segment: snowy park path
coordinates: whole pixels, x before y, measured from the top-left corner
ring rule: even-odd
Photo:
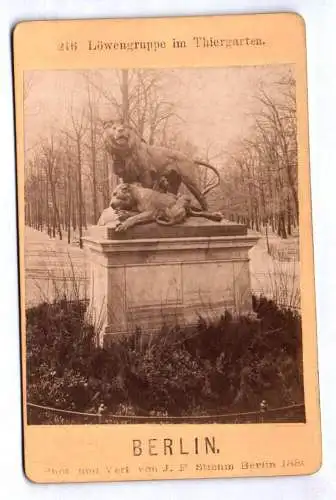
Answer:
[[[25,231],[25,276],[26,304],[30,306],[46,300],[51,300],[58,297],[61,298],[64,293],[70,298],[84,298],[87,286],[88,274],[88,264],[85,252],[78,247],[71,244],[69,245],[66,240],[62,240],[50,238],[46,233],[38,231],[26,226]]]

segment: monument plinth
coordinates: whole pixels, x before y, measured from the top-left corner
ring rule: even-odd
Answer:
[[[132,333],[138,326],[144,334],[153,333],[165,325],[188,324],[196,322],[200,316],[207,318],[216,318],[226,310],[239,314],[251,313],[252,309],[248,252],[258,240],[258,235],[248,235],[246,227],[226,221],[219,223],[197,218],[190,218],[184,224],[171,226],[161,226],[157,224],[149,224],[135,227],[124,233],[116,232],[114,222],[103,226],[93,226],[83,241],[89,252],[91,262],[89,315],[100,331],[100,343],[105,344],[113,339],[113,335]]]

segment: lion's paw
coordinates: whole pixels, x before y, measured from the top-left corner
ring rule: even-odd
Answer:
[[[214,212],[213,215],[214,219],[219,222],[222,221],[223,217],[223,216],[224,215],[219,212]]]
[[[115,231],[118,232],[125,232],[128,228],[128,224],[127,226],[126,222],[123,222],[116,226]]]

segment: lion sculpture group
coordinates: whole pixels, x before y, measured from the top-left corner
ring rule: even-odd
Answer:
[[[123,184],[117,186],[112,195],[111,206],[116,212],[122,212],[125,220],[118,225],[117,231],[124,231],[135,225],[150,222],[156,222],[163,225],[171,225],[184,222],[188,216],[196,216],[203,217],[219,222],[223,216],[219,213],[212,213],[208,211],[208,206],[205,196],[209,191],[219,185],[220,177],[216,168],[205,162],[190,159],[179,151],[147,144],[137,133],[133,128],[119,121],[109,121],[104,123],[104,144],[107,152],[112,156],[114,173],[123,180]],[[216,173],[217,180],[201,192],[196,181],[197,169],[200,164]],[[190,197],[186,195],[177,195],[182,183],[198,201],[201,208],[194,206]]]

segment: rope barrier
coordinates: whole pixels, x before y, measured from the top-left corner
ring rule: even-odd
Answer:
[[[303,408],[305,404],[295,404],[277,408],[273,408],[265,410],[254,411],[239,413],[234,413],[192,416],[190,415],[182,416],[154,416],[150,415],[146,416],[124,415],[97,413],[89,413],[60,409],[27,402],[27,406],[38,408],[47,411],[52,411],[65,414],[69,414],[92,417],[106,417],[119,419],[154,420],[182,420],[188,420],[216,418],[240,417],[263,414],[264,415],[273,412],[289,410],[297,408]]]
[[[97,413],[87,413],[67,410],[55,408],[52,407],[39,405],[27,402],[27,406],[38,408],[47,411],[52,411],[60,413],[71,414],[85,416],[94,417],[98,417],[102,416],[101,414]]]

